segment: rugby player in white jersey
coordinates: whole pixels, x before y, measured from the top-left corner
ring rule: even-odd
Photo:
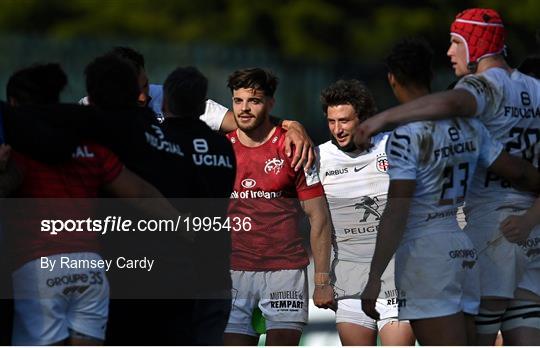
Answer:
[[[373,320],[362,311],[359,296],[367,280],[370,263],[373,255],[378,226],[385,206],[389,180],[387,172],[387,163],[385,149],[388,134],[381,134],[372,139],[374,147],[368,151],[358,150],[353,141],[354,128],[363,120],[376,112],[375,102],[369,90],[357,80],[339,80],[322,91],[321,96],[322,109],[325,114],[332,139],[316,148],[318,173],[329,205],[334,229],[334,258],[331,272],[331,276],[337,300],[336,323],[342,344],[359,346],[376,345],[378,332],[383,345],[414,345],[415,340],[409,322],[398,322],[397,291],[394,282],[394,268],[393,259],[383,275],[383,287],[377,302],[377,308],[382,313],[380,321]]]
[[[502,150],[502,145],[495,146],[487,132],[478,121],[456,119],[447,121],[414,123],[396,129],[388,142],[387,150],[390,176],[389,201],[381,221],[377,245],[369,275],[369,280],[362,297],[364,312],[376,317],[370,302],[380,291],[382,273],[396,249],[396,283],[400,291],[399,306],[399,319],[409,320],[421,345],[464,345],[472,343],[467,339],[467,324],[464,314],[476,314],[478,310],[479,296],[476,260],[477,252],[470,241],[457,225],[456,210],[461,203],[468,187],[478,159],[487,166],[492,165]]]
[[[448,53],[456,75],[462,77],[453,90],[422,97],[404,105],[384,111],[359,126],[357,143],[366,146],[369,137],[389,124],[397,124],[416,120],[439,119],[458,116],[477,118],[485,125],[494,139],[503,143],[509,153],[523,158],[537,167],[540,150],[540,81],[510,68],[503,57],[505,32],[501,18],[496,11],[489,9],[469,9],[458,14],[451,27],[451,42]],[[506,344],[540,345],[540,229],[521,228],[517,237],[508,234],[516,229],[505,228],[508,214],[522,214],[534,203],[535,195],[518,191],[484,166],[480,166],[470,187],[465,209],[467,220],[466,232],[479,252],[479,260],[482,298],[480,312],[476,318],[477,342],[482,345],[492,345],[500,328]],[[502,232],[498,226],[504,220]]]

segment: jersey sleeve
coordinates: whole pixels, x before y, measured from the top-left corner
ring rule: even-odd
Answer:
[[[321,196],[325,193],[319,179],[318,173],[314,164],[310,169],[306,171],[300,170],[296,173],[296,182],[295,180],[297,194],[300,200],[306,200]]]
[[[211,129],[215,131],[219,131],[224,118],[226,113],[228,109],[220,104],[214,101],[209,99],[206,103],[205,113],[200,116],[200,120],[207,124]]]
[[[101,162],[102,174],[102,178],[104,185],[113,181],[119,176],[123,169],[123,165],[120,161],[118,157],[111,151],[104,147],[97,145],[99,150],[99,154]]]
[[[487,168],[498,158],[503,150],[503,144],[493,138],[485,126],[479,122],[478,123],[479,134],[481,147],[479,159],[480,163]]]
[[[388,162],[388,173],[391,180],[415,180],[417,171],[417,161],[419,149],[418,150],[417,138],[411,131],[410,127],[404,126],[396,129],[390,136],[386,145],[386,151]]]
[[[478,117],[483,114],[490,113],[491,109],[495,108],[496,104],[495,97],[499,94],[497,89],[493,83],[484,75],[471,75],[466,76],[459,80],[454,89],[463,89],[472,94],[476,101],[476,113],[472,116]]]

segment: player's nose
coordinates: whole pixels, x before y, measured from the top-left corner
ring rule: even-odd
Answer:
[[[143,92],[141,92],[138,97],[138,104],[142,106],[146,106],[146,105],[148,101],[148,96]]]
[[[340,128],[338,124],[336,122],[332,127],[332,131],[334,135],[335,135],[339,134],[340,130]]]
[[[448,49],[447,51],[447,55],[448,57],[452,57],[453,53],[454,55],[453,45],[451,44]]]

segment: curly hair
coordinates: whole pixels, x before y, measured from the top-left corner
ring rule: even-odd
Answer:
[[[364,84],[354,78],[349,80],[338,80],[323,90],[320,97],[323,112],[326,116],[328,107],[346,104],[350,104],[354,109],[361,121],[374,115],[377,111],[375,101],[371,93]]]
[[[407,38],[398,42],[392,49],[390,53],[384,60],[386,66],[389,72],[393,74],[397,81],[404,86],[413,85],[426,87],[430,90],[431,81],[433,77],[432,64],[433,51],[425,39],[418,38]]]

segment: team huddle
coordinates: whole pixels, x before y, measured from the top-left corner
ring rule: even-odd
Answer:
[[[142,54],[121,46],[93,60],[85,69],[87,95],[77,105],[59,104],[59,96],[68,79],[58,64],[35,65],[12,74],[7,86],[7,103],[1,105],[0,192],[4,197],[34,198],[36,215],[28,218],[2,217],[2,268],[9,272],[1,277],[2,291],[14,299],[12,313],[1,303],[12,322],[11,338],[1,341],[17,345],[157,345],[257,345],[261,334],[266,334],[266,345],[298,345],[307,322],[311,287],[315,306],[335,311],[336,327],[343,345],[377,345],[377,336],[384,345],[494,345],[499,333],[508,345],[540,345],[540,172],[540,80],[510,67],[504,59],[505,29],[499,13],[490,9],[468,9],[458,14],[451,26],[448,56],[459,82],[445,92],[431,93],[432,51],[423,39],[402,39],[385,58],[388,83],[401,105],[378,113],[373,95],[359,80],[341,79],[321,91],[320,99],[331,139],[312,150],[310,138],[300,123],[271,117],[279,78],[265,68],[250,68],[233,71],[226,82],[232,97],[231,110],[207,98],[207,79],[195,68],[177,68],[162,85],[149,85]],[[105,242],[87,230],[52,236],[36,229],[43,217],[84,218],[106,213],[99,197],[120,197],[123,214],[167,219],[182,215],[242,221],[241,228],[154,234],[142,233],[116,234]],[[153,271],[105,271],[97,265],[117,256],[135,262],[152,259]],[[90,261],[77,269],[42,269],[43,260],[59,263],[65,259]],[[309,250],[305,247],[300,226],[303,215],[309,219]],[[308,284],[307,266],[313,261],[313,284]],[[63,197],[68,204],[53,203]]]

